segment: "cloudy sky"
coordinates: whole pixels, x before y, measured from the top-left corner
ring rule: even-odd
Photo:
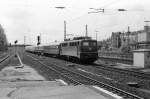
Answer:
[[[65,19],[67,23],[67,34],[72,34],[75,36],[83,36],[85,33],[85,26],[87,23],[88,27],[88,35],[93,37],[94,39],[96,36],[96,32],[94,31],[98,31],[98,40],[102,40],[108,38],[111,34],[112,32],[123,31],[127,31],[127,27],[130,26],[131,30],[131,31],[143,29],[144,24],[145,25],[144,21],[146,20],[150,20],[150,10],[149,5],[150,7],[150,1],[148,0],[0,0],[0,23],[3,27],[7,36],[9,42],[13,43],[16,39],[17,40],[22,44],[24,43],[24,37],[26,37],[26,43],[31,44],[36,44],[37,36],[41,34],[42,38],[42,43],[48,43],[56,41],[54,40],[61,41],[63,40],[63,23]],[[105,13],[99,12],[101,13],[97,13],[89,14],[87,13],[95,10],[91,9],[88,8],[90,8],[103,8],[105,9]],[[120,8],[127,9],[127,11],[123,12],[117,12],[119,11],[115,10]],[[56,9],[57,6],[64,6],[67,8],[63,9]],[[71,37],[73,36],[69,36],[67,37]]]

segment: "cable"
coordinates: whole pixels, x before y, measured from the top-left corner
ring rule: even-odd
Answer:
[[[110,2],[109,3],[104,5],[105,6],[101,6],[104,7],[102,8],[107,7],[114,4],[115,3],[119,1],[122,1],[120,0],[114,0]]]

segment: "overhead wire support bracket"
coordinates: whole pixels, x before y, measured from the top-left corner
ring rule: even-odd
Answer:
[[[105,10],[115,10],[120,12],[127,11],[126,9],[121,9],[123,8],[117,9],[110,9],[98,8],[88,8],[91,9],[95,10],[87,13],[89,14],[94,13],[98,13],[103,12],[104,14]]]
[[[92,13],[96,13],[103,12],[104,14],[105,9],[101,8],[90,8],[88,9],[93,9],[95,11],[88,12],[88,14]]]
[[[125,9],[116,9],[119,11],[128,11]]]

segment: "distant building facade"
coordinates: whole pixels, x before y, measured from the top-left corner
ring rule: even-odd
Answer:
[[[138,43],[138,48],[143,48],[150,49],[150,26],[144,26],[144,30],[142,32],[138,33],[138,37],[137,35],[138,40],[137,45]]]
[[[121,32],[114,32],[116,33],[112,32],[111,41],[112,41],[111,45],[112,44],[111,46],[114,48],[120,48],[121,44]]]
[[[113,32],[111,38],[111,47],[114,48],[119,48],[121,49],[126,47],[127,48],[131,50],[139,49],[141,48],[150,49],[150,26],[144,26],[144,29],[143,30],[128,32],[123,32],[125,33],[121,32]]]

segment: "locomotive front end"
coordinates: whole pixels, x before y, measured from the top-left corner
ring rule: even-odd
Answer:
[[[84,40],[81,42],[80,55],[80,60],[87,62],[95,62],[93,61],[97,60],[98,56],[97,43],[97,41],[95,40]]]

